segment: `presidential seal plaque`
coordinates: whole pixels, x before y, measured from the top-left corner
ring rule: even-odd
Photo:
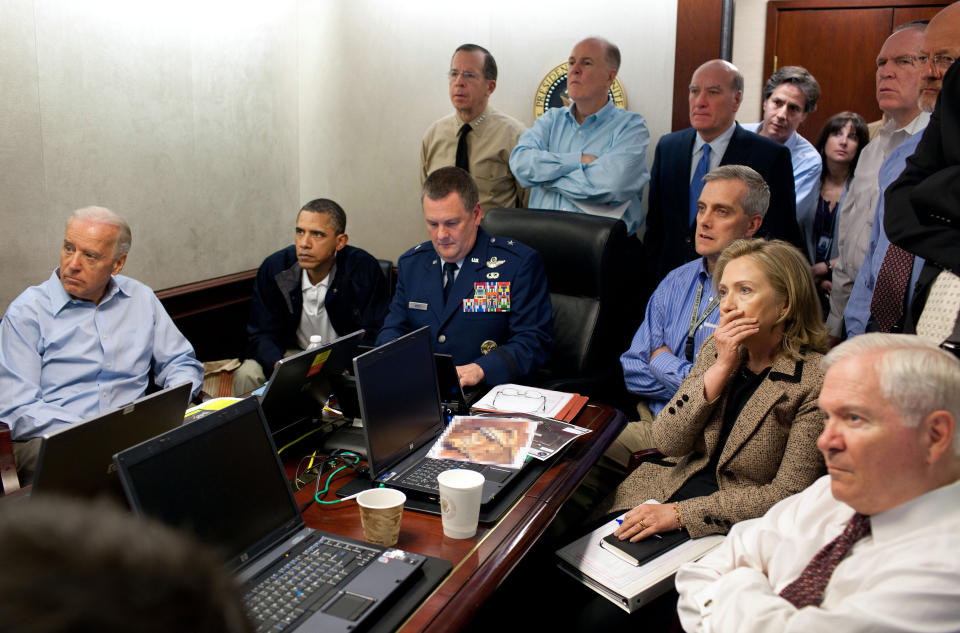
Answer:
[[[545,76],[536,92],[534,107],[535,119],[539,117],[550,108],[569,106],[571,102],[567,93],[567,80],[568,62],[564,62],[553,69]],[[619,78],[615,78],[609,90],[609,94],[615,106],[623,109],[627,107],[625,94]]]

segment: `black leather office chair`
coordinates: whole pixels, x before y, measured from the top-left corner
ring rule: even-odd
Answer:
[[[626,349],[643,316],[645,273],[641,252],[629,241],[624,223],[619,220],[577,213],[527,209],[494,209],[484,215],[483,226],[491,234],[514,238],[539,251],[544,259],[552,305],[555,343],[551,359],[538,376],[541,385],[547,388],[576,392],[598,400],[618,400],[624,391],[619,355]]]
[[[388,260],[378,259],[378,263],[386,281],[389,295],[392,297],[395,291],[396,283],[396,276],[394,264],[392,261]]]

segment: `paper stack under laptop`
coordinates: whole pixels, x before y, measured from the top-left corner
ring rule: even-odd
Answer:
[[[601,541],[618,527],[617,520],[613,520],[555,552],[560,559],[559,567],[630,614],[669,589],[673,584],[675,573],[682,564],[698,559],[722,543],[725,537],[721,535],[712,535],[690,540],[640,566],[634,566],[600,546]]]
[[[569,422],[573,420],[588,400],[587,396],[513,384],[502,384],[493,388],[473,405],[472,409],[491,412],[527,414]]]

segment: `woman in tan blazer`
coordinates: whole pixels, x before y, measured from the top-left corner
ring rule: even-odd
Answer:
[[[668,457],[665,464],[645,463],[627,477],[604,504],[605,513],[630,509],[616,534],[634,541],[662,532],[686,528],[691,537],[727,532],[734,522],[763,515],[774,503],[807,487],[824,472],[824,463],[815,443],[824,423],[817,401],[823,378],[819,362],[827,347],[827,334],[808,261],[796,248],[786,242],[755,239],[735,241],[719,257],[714,276],[722,311],[715,335],[704,343],[692,370],[652,426],[657,448]]]

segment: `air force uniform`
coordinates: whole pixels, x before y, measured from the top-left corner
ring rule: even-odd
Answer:
[[[491,236],[479,227],[475,246],[464,259],[445,304],[443,298],[443,262],[429,240],[409,250],[398,261],[398,281],[395,295],[377,341],[379,345],[426,325],[430,326],[434,352],[451,354],[457,366],[476,362],[483,370],[486,382],[491,385],[513,382],[536,371],[548,359],[552,342],[552,311],[542,257],[535,250],[513,239]]]

